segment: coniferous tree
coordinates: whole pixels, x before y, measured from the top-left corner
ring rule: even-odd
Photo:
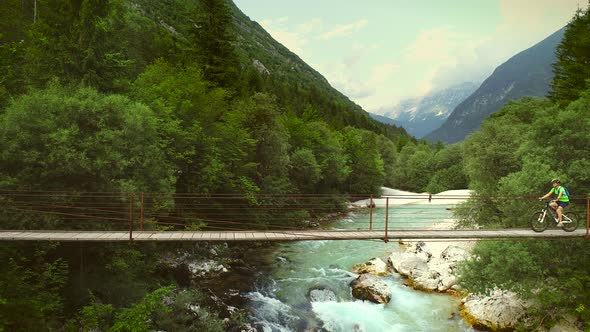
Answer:
[[[562,40],[556,51],[557,61],[553,66],[554,75],[550,95],[550,99],[564,106],[577,99],[586,86],[586,80],[590,79],[590,5],[586,10],[578,9],[578,10],[569,24]]]
[[[120,90],[116,86],[121,83],[119,81],[132,62],[126,58],[123,38],[120,38],[119,33],[125,26],[122,16],[124,15],[124,3],[120,0],[83,0],[81,5],[77,20],[74,26],[74,32],[72,36],[76,51],[73,52],[75,61],[73,65],[75,75],[82,78],[83,82],[104,91]]]
[[[200,7],[197,7],[196,22],[193,29],[194,43],[193,48],[196,53],[198,61],[204,67],[204,78],[208,81],[212,82],[222,87],[231,87],[236,81],[238,77],[239,67],[239,62],[232,43],[234,39],[232,29],[233,22],[229,7],[224,0],[203,0]]]
[[[9,100],[24,92],[25,88],[23,69],[22,62],[24,64],[26,31],[34,20],[34,3],[30,0],[6,0],[1,3],[0,8],[0,109],[7,104]]]
[[[44,87],[48,81],[55,77],[68,82],[82,82],[87,85],[95,87],[102,91],[120,91],[126,88],[120,84],[124,79],[128,79],[128,72],[132,62],[125,55],[126,43],[122,35],[125,30],[125,6],[122,0],[99,1],[95,0],[72,0],[66,1],[50,0],[40,2],[36,21],[29,30],[29,38],[26,45],[25,73],[30,84],[36,87]]]

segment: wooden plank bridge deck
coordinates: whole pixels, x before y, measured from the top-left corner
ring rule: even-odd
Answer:
[[[384,240],[386,236],[384,230],[311,230],[309,231],[133,231],[132,236],[133,241],[291,241],[314,240]],[[579,229],[573,232],[565,232],[559,229],[547,230],[538,234],[529,229],[462,230],[461,230],[388,230],[387,240],[450,240],[473,239],[538,238],[584,238],[586,234],[586,229]],[[129,231],[0,231],[0,241],[101,241],[105,242],[122,241],[130,241],[130,235]]]

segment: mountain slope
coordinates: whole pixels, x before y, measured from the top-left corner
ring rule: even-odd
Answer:
[[[258,71],[269,76],[273,86],[269,88],[281,99],[291,98],[290,93],[282,94],[285,89],[300,94],[296,100],[290,100],[290,104],[299,104],[299,109],[303,110],[308,103],[320,111],[320,115],[328,122],[338,127],[351,126],[371,130],[385,135],[391,138],[408,135],[405,130],[396,126],[381,123],[373,119],[358,105],[330,85],[327,79],[306,63],[298,56],[273,38],[264,28],[244,14],[233,2],[229,1],[233,16],[237,35],[236,45],[244,63],[253,64],[257,67]]]
[[[517,54],[495,69],[491,76],[487,78],[475,92],[459,105],[455,109],[442,126],[426,136],[425,139],[435,142],[453,143],[461,141],[469,134],[479,128],[482,122],[491,114],[497,111],[510,100],[518,99],[524,96],[533,96],[544,97],[549,90],[553,75],[551,64],[555,61],[555,50],[564,35],[565,27],[528,49]]]
[[[287,48],[278,42],[256,22],[251,20],[230,0],[224,0],[232,15],[234,37],[233,44],[240,60],[240,64],[243,75],[240,79],[245,80],[244,86],[250,85],[252,90],[266,92],[275,95],[280,106],[299,115],[309,106],[316,110],[318,115],[332,127],[339,129],[349,126],[373,131],[393,139],[401,138],[410,139],[404,130],[395,126],[383,124],[373,119],[358,105],[332,87],[324,77]],[[134,0],[130,5],[138,14],[155,22],[173,36],[179,45],[190,43],[190,31],[199,25],[195,21],[195,12],[199,12],[200,5],[204,0]]]
[[[465,82],[437,92],[436,92],[421,98],[405,99],[392,108],[380,110],[377,112],[384,115],[370,114],[373,118],[384,123],[393,124],[403,127],[408,133],[415,137],[420,138],[442,125],[456,106],[464,100],[478,88],[479,84],[472,82]]]

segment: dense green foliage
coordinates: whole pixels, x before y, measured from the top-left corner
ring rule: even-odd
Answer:
[[[526,98],[508,104],[484,122],[481,129],[468,137],[462,145],[465,173],[476,196],[456,211],[463,225],[479,225],[485,227],[527,227],[533,212],[541,208],[533,198],[544,196],[551,187],[549,181],[553,178],[559,178],[573,195],[566,212],[578,212],[580,223],[584,223],[586,199],[590,196],[590,163],[587,153],[590,142],[590,90],[586,83],[590,78],[588,68],[590,25],[590,11],[578,10],[567,28],[557,52],[557,61],[554,65],[555,75],[550,100]],[[590,265],[588,241],[555,241],[520,240],[516,241],[483,241],[478,243],[473,252],[476,258],[461,265],[460,282],[471,291],[485,293],[497,287],[514,291],[530,303],[528,322],[521,327],[526,330],[544,324],[550,326],[564,315],[577,315],[590,329],[590,319],[587,308],[590,302],[590,294],[588,290]]]
[[[5,246],[0,252],[0,260],[3,264],[3,268],[0,274],[0,330],[6,329],[8,331],[35,330],[44,325],[49,329],[55,329],[59,327],[59,320],[64,314],[64,300],[60,294],[67,280],[68,266],[65,259],[52,257],[50,253],[55,250],[54,245],[36,245],[28,248],[31,256],[21,255],[18,249],[22,249],[22,246]]]
[[[476,212],[480,224],[485,226],[526,227],[530,217],[518,211],[531,211],[537,203],[532,202],[532,198],[541,196],[548,192],[550,188],[548,181],[552,178],[559,178],[575,194],[574,198],[586,198],[590,193],[590,177],[588,160],[585,152],[590,141],[590,123],[587,119],[590,114],[590,91],[585,91],[581,98],[569,105],[564,109],[552,104],[547,100],[527,98],[510,103],[484,123],[481,130],[470,136],[463,144],[465,168],[471,187],[479,197],[466,211],[471,219]],[[584,201],[574,201],[570,209],[576,209],[576,203],[580,203],[584,209]]]
[[[590,27],[590,5],[585,9],[579,9],[569,23],[567,29],[563,38],[557,49],[556,55],[557,59],[553,66],[554,77],[552,83],[552,90],[550,94],[550,99],[564,106],[577,99],[587,86],[587,81],[590,77],[590,39],[589,35]]]
[[[572,194],[571,204],[565,211],[578,212],[581,224],[585,222],[586,198],[590,196],[590,166],[587,156],[588,145],[590,141],[590,89],[582,93],[580,98],[563,108],[541,99],[524,99],[509,104],[485,122],[481,130],[470,136],[463,144],[466,172],[476,197],[463,205],[457,212],[463,225],[471,226],[475,224],[485,227],[527,227],[534,212],[543,206],[533,199],[549,192],[551,178],[559,178],[569,189]],[[583,310],[576,311],[582,304],[587,306],[590,301],[590,293],[586,287],[590,282],[588,275],[590,259],[587,240],[571,241],[514,240],[496,242],[484,241],[477,243],[474,253],[477,258],[466,263],[461,270],[461,283],[472,291],[485,293],[497,287],[517,292],[522,298],[531,300],[530,314],[532,319],[528,322],[551,324],[565,314],[576,314],[582,317]]]
[[[249,205],[261,204],[258,194],[313,193],[334,194],[347,193],[378,194],[381,186],[392,182],[398,149],[411,140],[402,129],[377,123],[360,108],[331,87],[324,78],[275,41],[230,2],[222,0],[176,1],[8,0],[0,10],[0,190],[71,192],[70,196],[50,196],[45,204],[64,207],[94,201],[91,192],[106,192],[121,198],[111,212],[125,217],[132,192],[164,193],[151,207],[165,211],[182,208],[182,202],[171,200],[173,193],[221,193],[242,194]],[[116,245],[74,247],[64,243],[52,245],[9,244],[0,249],[3,269],[0,275],[0,330],[30,330],[43,325],[49,329],[84,330],[145,331],[150,329],[223,331],[229,326],[203,303],[204,299],[197,291],[160,289],[160,284],[173,284],[175,280],[158,274],[153,265],[159,254],[152,245],[139,248]],[[6,229],[67,229],[127,227],[121,224],[76,219],[58,211],[40,216],[2,196],[4,209],[0,223]],[[286,199],[275,199],[264,202],[278,208],[264,213],[253,208],[240,214],[260,224],[273,220],[298,224],[304,219],[320,217],[330,211],[281,211]],[[326,203],[336,211],[344,208],[342,200],[329,198]],[[269,67],[266,72],[255,66],[256,61]],[[164,307],[162,297],[173,299]],[[193,212],[189,217],[207,217]]]
[[[408,190],[437,192],[470,186],[479,197],[460,209],[467,212],[462,222],[489,226],[523,226],[528,219],[517,212],[529,210],[528,202],[496,198],[545,194],[547,179],[559,176],[576,195],[584,196],[590,187],[590,163],[585,155],[590,138],[590,91],[565,107],[540,99],[526,99],[508,104],[463,144],[446,147],[413,140],[400,129],[372,121],[363,110],[328,85],[325,79],[247,18],[232,3],[223,0],[181,1],[8,0],[0,13],[0,190],[76,191],[69,202],[61,197],[52,202],[67,205],[86,198],[84,192],[111,192],[127,204],[133,192],[164,192],[157,208],[182,207],[182,202],[172,200],[174,193],[227,193],[244,195],[245,204],[269,203],[277,208],[265,212],[249,209],[239,212],[263,226],[269,218],[299,225],[301,220],[321,217],[322,212],[305,209],[279,213],[287,198],[260,198],[259,194],[378,194],[382,185]],[[228,326],[205,302],[200,292],[173,288],[174,279],[158,273],[154,264],[162,249],[155,246],[47,244],[43,245],[18,243],[1,247],[0,300],[0,330],[22,331],[45,325],[48,329],[137,331],[158,330],[222,331]],[[531,295],[532,276],[540,272],[544,279],[564,278],[581,296],[571,299],[549,290],[538,306],[540,311],[556,303],[566,309],[590,304],[581,286],[588,279],[572,270],[572,260],[550,261],[556,268],[548,269],[545,261],[522,253],[535,250],[582,251],[584,243],[515,243],[487,244],[480,253],[482,259],[464,267],[464,284],[483,291],[496,284]],[[43,218],[10,208],[11,200],[1,197],[5,212],[0,222],[3,228],[84,228],[83,223],[72,226],[60,215]],[[485,270],[485,282],[475,283],[482,262],[493,262],[502,251],[515,253],[501,267],[518,266],[523,284],[510,283],[497,275],[501,268]],[[342,200],[328,198],[334,211],[344,209]]]
[[[461,283],[471,291],[485,293],[497,287],[502,289],[514,291],[524,299],[529,300],[531,304],[527,310],[534,323],[538,325],[538,321],[544,320],[550,324],[565,314],[576,314],[576,309],[583,303],[587,304],[590,297],[590,291],[586,288],[590,281],[590,277],[587,272],[590,268],[590,257],[587,241],[583,239],[578,240],[552,241],[526,240],[512,241],[481,241],[472,252],[478,259],[469,261],[461,267]]]
[[[53,84],[44,90],[31,92],[19,99],[6,108],[0,119],[0,162],[2,166],[0,185],[3,189],[34,190],[71,190],[93,192],[136,192],[141,189],[148,191],[158,190],[171,191],[173,182],[172,168],[164,158],[158,133],[158,120],[149,108],[122,96],[113,95],[105,96],[90,88],[68,88]]]

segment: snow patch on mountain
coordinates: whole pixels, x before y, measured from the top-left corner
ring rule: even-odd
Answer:
[[[458,85],[442,90],[438,91],[422,97],[405,99],[401,101],[395,106],[380,109],[374,112],[379,115],[371,115],[376,119],[382,122],[403,127],[411,135],[420,138],[437,128],[443,123],[458,104],[459,104],[475,91],[478,87],[480,83],[469,82],[465,82]]]

